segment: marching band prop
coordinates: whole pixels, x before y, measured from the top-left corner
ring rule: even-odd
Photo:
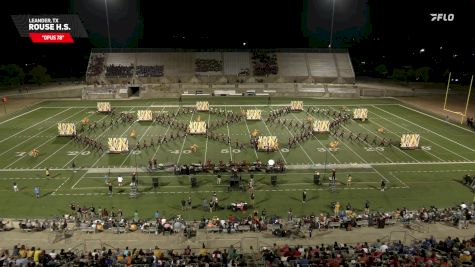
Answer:
[[[415,149],[419,147],[420,137],[420,135],[418,134],[402,134],[401,138],[400,147],[402,149]]]
[[[121,138],[108,138],[108,141],[109,153],[117,153],[128,152],[129,150],[128,139],[126,138]]]
[[[151,110],[138,110],[137,113],[137,120],[140,121],[152,121],[153,119],[153,115]]]
[[[322,121],[316,120],[318,121],[314,121],[313,126],[313,132],[318,133],[328,133],[330,130],[330,121],[324,120],[326,121]]]
[[[367,120],[368,116],[368,110],[365,108],[357,108],[353,110],[353,119],[358,120],[364,121]]]
[[[58,130],[58,136],[74,136],[76,133],[76,127],[74,123],[59,123],[57,124]]]
[[[207,101],[199,101],[197,102],[196,103],[196,110],[199,111],[209,111],[209,102]]]
[[[277,137],[275,136],[259,136],[257,142],[257,147],[259,151],[274,151],[278,150],[279,146]]]
[[[188,132],[191,134],[206,134],[206,122],[202,121],[191,121],[189,124],[188,128]]]
[[[112,109],[111,108],[110,102],[97,102],[97,111],[102,113],[106,113],[111,112]]]
[[[302,111],[303,109],[303,101],[291,101],[290,107],[291,111]]]
[[[261,110],[246,110],[246,119],[249,120],[261,120],[261,116],[262,112]]]

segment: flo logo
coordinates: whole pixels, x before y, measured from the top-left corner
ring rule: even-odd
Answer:
[[[431,21],[453,21],[454,19],[454,14],[450,13],[451,14],[439,13],[432,13],[434,14],[430,14],[432,18],[431,17]]]

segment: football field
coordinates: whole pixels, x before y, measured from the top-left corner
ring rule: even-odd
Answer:
[[[460,183],[463,175],[475,173],[475,132],[463,126],[452,124],[434,116],[404,105],[393,99],[352,99],[272,98],[270,105],[267,98],[251,97],[215,97],[206,99],[189,97],[178,103],[177,99],[109,101],[116,112],[136,115],[137,110],[150,110],[154,113],[172,114],[174,122],[187,124],[192,121],[204,121],[209,125],[227,116],[208,112],[182,113],[184,109],[195,107],[196,101],[209,101],[211,107],[222,110],[226,113],[240,114],[249,109],[262,110],[263,119],[256,121],[241,121],[213,127],[212,132],[230,139],[230,143],[200,135],[187,135],[161,144],[156,141],[165,136],[183,134],[176,127],[162,123],[132,121],[110,126],[111,115],[96,112],[96,101],[47,101],[6,117],[0,123],[0,200],[3,204],[0,210],[0,217],[45,217],[67,213],[71,202],[94,207],[121,208],[130,216],[136,208],[143,217],[152,217],[153,211],[158,210],[167,216],[181,215],[188,219],[203,217],[202,201],[217,192],[222,208],[237,200],[252,203],[247,192],[227,192],[227,174],[223,174],[222,184],[216,185],[216,176],[211,173],[197,173],[198,187],[191,188],[189,178],[164,171],[149,172],[147,168],[150,158],[166,166],[221,161],[228,162],[281,160],[286,163],[287,172],[278,174],[277,186],[271,185],[269,173],[261,172],[255,173],[255,208],[283,216],[290,207],[297,214],[329,212],[331,202],[338,201],[361,209],[367,199],[373,209],[386,210],[404,206],[412,208],[434,205],[447,207],[462,201],[471,201],[474,194]],[[305,123],[310,119],[325,119],[326,115],[307,111],[308,106],[332,113],[345,109],[368,108],[368,119],[364,122],[351,120],[339,126],[344,135],[315,134],[291,147],[287,146],[288,140],[300,134],[300,128],[293,125]],[[57,122],[74,122],[79,129],[84,119],[99,126],[94,130],[86,130],[86,135],[107,147],[108,137],[124,137],[129,140],[129,153],[112,154],[89,147],[68,137],[58,137]],[[261,135],[276,136],[279,141],[279,150],[272,152],[255,151],[249,144],[252,131]],[[285,125],[266,121],[270,113],[290,104],[291,99],[304,101],[304,111],[287,113],[281,119],[294,123]],[[420,149],[403,150],[398,147],[401,136],[410,133],[421,134]],[[319,187],[313,183],[313,171],[319,171],[325,179],[334,167],[338,182],[332,191],[326,178]],[[138,171],[139,193],[137,198],[129,199],[129,185],[133,171]],[[193,203],[192,211],[182,212],[180,201],[191,196]],[[113,182],[113,195],[109,197],[105,175]],[[309,201],[305,204],[300,203],[303,189],[307,191]],[[384,139],[393,143],[385,147],[371,141]],[[351,140],[347,135],[352,132],[368,139]],[[156,190],[152,186],[152,177],[158,177],[161,185]],[[121,175],[125,178],[125,186],[118,187],[116,177]],[[152,139],[155,145],[135,150],[137,144],[150,143]],[[36,200],[33,189],[40,186],[41,197]],[[220,216],[227,215],[231,211],[223,209],[214,213]],[[388,186],[383,193],[379,189],[383,179]],[[351,186],[345,186],[349,173],[353,178]],[[12,192],[13,182],[18,184],[20,192]],[[30,154],[35,148],[40,152],[36,158]],[[249,173],[242,173],[243,180],[249,180]],[[51,174],[49,178],[44,175],[47,167]],[[331,148],[330,143],[336,141],[339,145]],[[196,152],[191,148],[197,146]]]

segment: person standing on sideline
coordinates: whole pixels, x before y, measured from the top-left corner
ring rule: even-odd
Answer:
[[[334,169],[332,169],[332,180],[335,181],[336,179],[336,170]]]
[[[382,180],[381,183],[381,191],[384,192],[385,190],[386,183],[385,180]]]
[[[105,174],[104,177],[104,181],[106,185],[109,183],[108,178],[108,174]]]
[[[41,187],[38,186],[34,187],[34,191],[36,198],[39,198],[40,196],[40,188]]]
[[[13,188],[14,192],[18,192],[19,191],[18,186],[16,182],[13,182]]]
[[[217,175],[216,184],[219,185],[221,184],[221,175],[219,174]]]
[[[50,178],[50,173],[48,168],[46,168],[45,173],[46,178]]]
[[[291,208],[288,210],[288,221],[292,221],[293,219],[293,212]]]
[[[123,183],[123,178],[120,174],[117,179],[118,181],[118,186],[121,187]]]
[[[351,174],[348,174],[347,179],[347,187],[351,187],[352,178]]]
[[[303,191],[302,196],[302,203],[305,204],[307,199],[307,195],[306,191]]]
[[[337,201],[334,208],[334,215],[337,216],[338,216],[338,215],[340,211],[340,203]]]
[[[255,195],[254,192],[251,192],[250,197],[253,208],[254,206]]]
[[[108,184],[109,195],[111,198],[113,191],[113,187],[111,182],[108,182],[107,186]]]

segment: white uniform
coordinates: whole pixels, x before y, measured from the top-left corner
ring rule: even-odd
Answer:
[[[118,185],[121,186],[122,186],[123,181],[123,177],[122,176],[118,176],[117,181],[118,179]]]

